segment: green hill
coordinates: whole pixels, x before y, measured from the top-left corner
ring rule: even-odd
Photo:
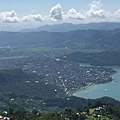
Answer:
[[[67,32],[47,32],[43,31],[39,32],[24,32],[26,33],[18,32],[0,32],[0,40],[1,46],[21,47],[38,47],[42,46],[47,47],[62,47],[62,48],[67,46],[68,47],[75,50],[113,50],[111,51],[115,50],[119,51],[120,49],[120,40],[119,42],[120,34],[120,29],[108,30],[94,30],[88,29],[90,30],[79,30]]]
[[[76,109],[72,108],[67,108],[63,109],[60,111],[54,111],[52,110],[48,112],[43,112],[34,108],[31,113],[23,110],[21,110],[17,108],[10,108],[8,112],[6,113],[1,113],[1,115],[9,118],[13,120],[119,120],[120,118],[120,106],[118,106],[114,104],[108,103],[104,103],[100,101],[95,101],[97,102],[90,103],[87,105],[81,108],[78,106]]]
[[[118,65],[118,66],[120,65],[119,60],[120,62],[120,52],[110,51],[105,51],[103,52],[88,53],[86,52],[87,53],[83,52],[77,52],[71,53],[67,55],[65,56],[67,56],[67,60],[70,61],[75,61],[81,63],[90,63],[91,65],[102,66],[111,66]]]
[[[43,103],[42,100],[49,99],[55,97],[56,97],[57,93],[55,90],[56,89],[60,92],[59,88],[56,88],[56,87],[52,85],[48,85],[43,82],[41,82],[41,80],[43,77],[33,74],[29,74],[25,72],[20,69],[10,69],[6,70],[0,70],[0,110],[5,109],[6,109],[11,106],[17,106],[21,108],[25,108],[28,107],[28,108],[33,106],[37,106],[37,104],[35,103],[41,104]],[[36,101],[38,102],[35,102]]]

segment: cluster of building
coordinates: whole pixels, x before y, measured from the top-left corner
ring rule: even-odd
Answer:
[[[80,89],[86,86],[92,85],[93,84],[97,84],[107,82],[112,80],[112,74],[116,72],[115,71],[109,68],[97,67],[86,67],[82,66],[78,63],[74,62],[71,62],[67,61],[67,55],[63,55],[68,52],[64,51],[48,51],[46,52],[33,52],[24,54],[15,52],[11,53],[11,56],[2,58],[1,56],[0,61],[0,67],[1,69],[16,68],[20,68],[18,67],[24,68],[25,71],[27,71],[43,76],[42,82],[43,80],[45,83],[46,84],[52,84],[59,87],[60,88],[64,90],[62,91],[69,95],[71,90],[75,90]],[[66,58],[64,59],[60,59],[61,56],[64,56],[61,58]],[[57,89],[55,89],[55,92],[57,92]],[[14,58],[13,56],[14,54]]]
[[[41,56],[42,58],[36,61],[38,62],[34,63],[28,65],[28,69],[32,72],[42,76],[44,76],[45,77],[41,80],[45,82],[45,84],[51,84],[55,85],[64,90],[65,93],[66,91],[66,94],[70,95],[70,91],[73,90],[77,90],[90,85],[103,83],[108,82],[112,80],[112,74],[116,73],[115,72],[115,71],[109,68],[97,67],[88,67],[82,66],[78,63],[74,62],[69,62],[69,61],[57,58],[55,56],[53,57],[48,57],[48,58]],[[56,89],[55,91],[57,91]]]

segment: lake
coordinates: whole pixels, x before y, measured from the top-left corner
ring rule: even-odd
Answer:
[[[105,96],[111,97],[117,100],[120,100],[120,67],[116,66],[110,66],[110,68],[112,68],[116,71],[118,72],[116,73],[112,76],[113,80],[112,82],[102,84],[96,85],[94,85],[79,91],[73,94],[75,96],[80,97],[93,99],[98,98]],[[89,64],[81,64],[79,65],[86,66],[92,66]]]

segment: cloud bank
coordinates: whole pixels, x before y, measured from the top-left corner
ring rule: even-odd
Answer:
[[[63,22],[72,21],[70,22],[76,21],[81,22],[81,23],[85,21],[86,22],[98,22],[104,21],[109,22],[119,22],[120,16],[120,9],[119,9],[113,13],[113,12],[105,10],[103,7],[102,3],[100,0],[98,1],[93,1],[86,6],[86,10],[82,10],[78,11],[74,8],[69,9],[71,10],[66,11],[62,11],[62,6],[59,4],[56,5],[51,8],[48,15],[44,16],[38,13],[37,15],[35,12],[32,12],[31,14],[23,16],[18,15],[14,10],[6,12],[1,12],[0,15],[0,22],[14,23],[21,22],[42,22],[46,21],[51,22],[49,21],[57,22],[61,21]]]
[[[49,16],[50,18],[50,20],[54,21],[58,21],[63,20],[63,17],[61,9],[61,5],[59,4],[57,4],[57,5],[51,8]]]
[[[84,20],[85,18],[85,17],[82,13],[78,12],[73,8],[71,9],[67,12],[66,18],[69,18],[79,20]]]
[[[19,19],[15,11],[13,10],[9,12],[4,12],[0,13],[0,21],[4,22],[15,23],[19,21]]]
[[[102,19],[107,17],[107,12],[103,9],[102,8],[102,3],[99,1],[93,1],[88,5],[89,9],[85,14],[86,14],[87,18],[102,18]]]
[[[43,16],[39,14],[34,14],[36,15],[30,15],[24,16],[22,20],[25,21],[36,21],[41,22],[47,18],[45,17],[43,17]]]

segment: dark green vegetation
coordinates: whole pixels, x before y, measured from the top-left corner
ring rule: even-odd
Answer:
[[[0,32],[0,40],[1,46],[5,46],[18,47],[20,48],[25,47],[44,47],[42,46],[49,47],[56,47],[63,48],[66,46],[73,50],[113,50],[120,50],[120,39],[119,41],[120,35],[120,29],[117,29],[113,30],[80,30],[68,32],[62,33],[64,32],[31,32],[27,33],[13,32]]]
[[[31,112],[27,112],[27,111],[15,108],[10,108],[8,112],[9,113],[1,113],[2,116],[10,118],[10,120],[119,120],[120,118],[120,106],[115,105],[110,103],[106,103],[98,101],[97,101],[93,103],[90,103],[87,105],[81,108],[78,107],[77,109],[69,108],[65,108],[64,110],[56,112],[55,111],[47,112],[43,112],[34,108]]]
[[[75,61],[79,63],[90,63],[91,65],[100,66],[113,66],[117,65],[120,66],[120,52],[110,51],[106,51],[102,52],[89,53],[81,52],[77,52],[71,53],[67,55],[67,60],[70,61]]]
[[[36,74],[31,74],[24,72],[20,69],[12,69],[14,70],[8,69],[10,70],[0,70],[0,110],[4,110],[8,109],[8,107],[12,106],[16,106],[20,108],[27,109],[32,109],[32,107],[40,107],[37,105],[43,106],[44,102],[41,100],[49,99],[54,97],[58,94],[55,91],[55,89],[59,90],[60,89],[52,85],[47,85],[43,82],[40,80],[44,78],[42,76],[34,75]],[[35,102],[34,100],[35,98]]]
[[[55,106],[54,107],[56,106],[63,109],[66,108],[76,108],[80,107],[81,108],[89,104],[90,102],[91,104],[97,101],[101,101],[105,103],[112,103],[116,105],[120,106],[120,102],[114,99],[108,97],[104,97],[97,99],[89,99],[81,98],[73,96],[65,98],[54,99],[56,98],[54,98],[44,101],[46,102],[46,106],[49,107]]]

